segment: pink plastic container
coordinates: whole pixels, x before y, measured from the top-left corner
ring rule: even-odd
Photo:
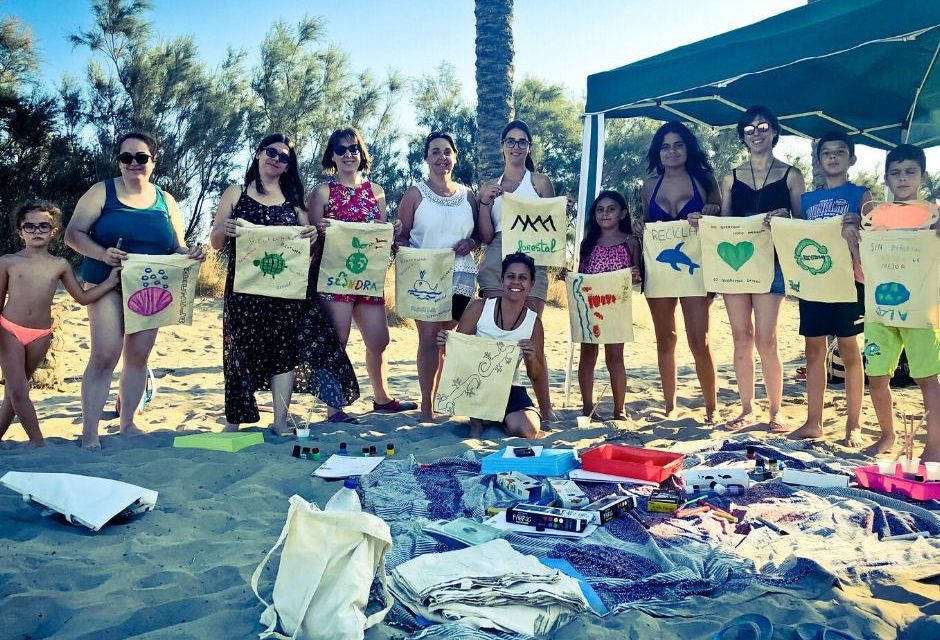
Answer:
[[[920,482],[892,475],[888,475],[880,473],[877,466],[855,468],[855,475],[860,486],[879,492],[899,494],[913,499],[922,501],[940,499],[940,482],[936,481],[928,482]],[[920,474],[926,477],[926,467],[921,463],[919,470]]]
[[[581,453],[582,466],[584,470],[659,483],[665,480],[682,469],[684,459],[683,455],[659,450],[629,447],[620,445],[606,444]]]

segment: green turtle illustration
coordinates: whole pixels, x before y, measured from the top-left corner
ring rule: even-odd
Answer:
[[[353,248],[357,251],[348,256],[345,262],[346,266],[352,273],[357,274],[361,273],[366,270],[368,263],[368,257],[359,250],[368,247],[370,244],[361,242],[358,237],[353,237],[351,243]]]
[[[286,263],[282,253],[266,253],[264,257],[254,260],[253,265],[259,267],[264,277],[269,275],[273,278],[286,270]]]
[[[872,342],[868,342],[865,346],[863,351],[864,355],[870,357],[880,355],[880,346],[876,343]]]

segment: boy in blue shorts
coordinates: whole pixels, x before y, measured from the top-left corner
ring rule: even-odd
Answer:
[[[835,336],[838,342],[838,349],[845,366],[845,387],[847,410],[845,429],[846,446],[861,447],[860,417],[864,386],[863,366],[857,336],[863,332],[864,296],[858,252],[858,238],[857,221],[863,206],[872,201],[868,188],[848,182],[848,169],[855,164],[854,143],[844,133],[830,133],[821,137],[816,147],[816,154],[825,175],[826,187],[801,194],[803,217],[809,221],[844,215],[843,235],[849,244],[856,276],[857,300],[845,303],[833,303],[799,300],[800,321],[799,334],[805,337],[807,405],[807,419],[801,427],[788,435],[789,439],[819,438],[823,436],[823,407],[827,380],[826,361],[828,350],[828,336]]]
[[[874,455],[889,452],[895,443],[893,402],[889,382],[897,366],[902,349],[906,351],[911,375],[921,390],[927,415],[927,443],[921,455],[921,461],[940,461],[940,365],[940,331],[936,328],[899,328],[866,321],[864,327],[865,336],[866,372],[869,377],[869,391],[881,430],[881,436],[875,444],[866,449],[865,454]],[[926,159],[923,150],[913,145],[903,144],[890,151],[886,159],[885,182],[895,201],[907,201],[916,200],[926,172]],[[940,220],[931,226],[940,232]]]

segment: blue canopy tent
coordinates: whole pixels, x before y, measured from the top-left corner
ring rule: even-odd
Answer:
[[[784,133],[812,138],[837,129],[848,133],[856,142],[885,150],[905,141],[927,147],[940,144],[940,72],[937,67],[940,50],[940,2],[912,0],[820,0],[747,26],[620,67],[588,76],[575,247],[581,246],[586,208],[601,189],[606,118],[645,117],[662,120],[680,120],[722,128],[734,126],[743,111],[753,104],[765,104],[778,116]],[[570,356],[565,401],[570,387]]]

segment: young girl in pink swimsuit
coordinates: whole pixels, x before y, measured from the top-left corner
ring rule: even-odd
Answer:
[[[4,435],[17,415],[34,448],[44,444],[35,409],[29,397],[29,379],[44,358],[51,342],[52,324],[51,306],[59,281],[72,297],[82,305],[95,302],[119,284],[120,268],[116,266],[102,283],[87,290],[82,290],[67,260],[50,254],[47,248],[61,226],[61,211],[50,202],[25,202],[13,216],[15,231],[26,247],[17,253],[0,256],[0,364],[5,382],[3,403],[0,407],[0,439]]]
[[[629,211],[625,200],[621,194],[615,191],[602,191],[592,204],[588,212],[588,222],[586,232],[580,248],[579,272],[588,274],[609,272],[631,268],[634,285],[641,281],[639,266],[639,243],[630,232]],[[625,345],[621,344],[605,344],[605,360],[610,377],[614,406],[613,420],[623,419],[626,384],[626,375],[623,351]],[[594,410],[593,395],[594,371],[599,350],[596,344],[581,343],[580,348],[578,378],[582,399],[582,415],[590,415]]]

